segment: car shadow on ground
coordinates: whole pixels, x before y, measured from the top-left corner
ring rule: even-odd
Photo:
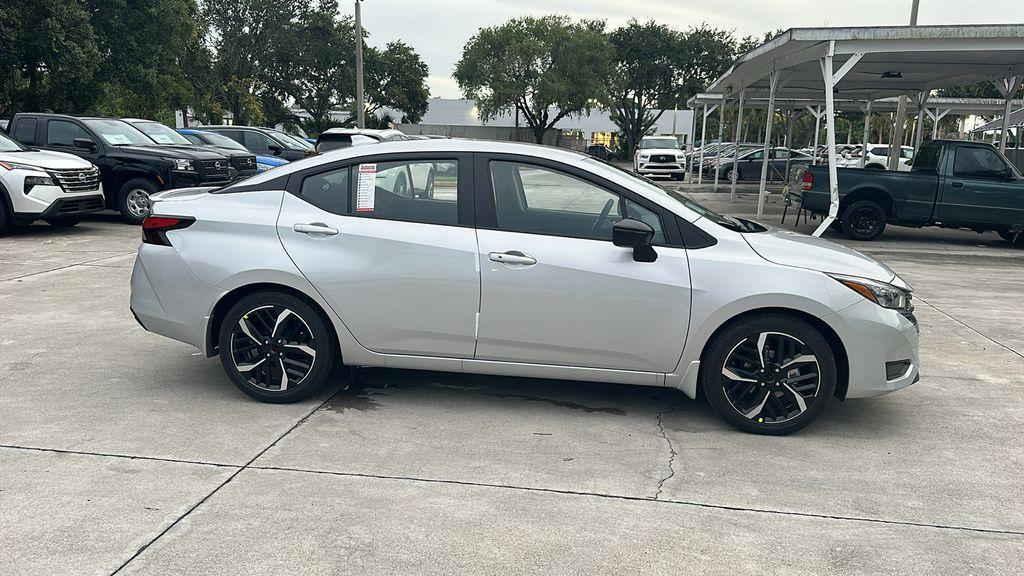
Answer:
[[[415,406],[433,410],[443,403],[498,413],[518,414],[524,421],[551,413],[552,406],[570,416],[574,413],[595,414],[610,417],[660,417],[666,430],[684,433],[729,432],[740,434],[718,416],[703,397],[693,400],[677,389],[602,383],[376,368],[355,370],[352,377],[341,377],[332,382],[334,392],[322,409],[334,413],[377,411]],[[845,400],[833,399],[818,421],[797,434],[818,437],[890,437],[901,425],[898,411],[884,398]]]

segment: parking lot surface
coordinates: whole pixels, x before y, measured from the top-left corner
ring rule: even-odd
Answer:
[[[671,389],[384,370],[361,370],[357,380],[337,381],[318,398],[294,405],[259,404],[232,387],[216,359],[207,359],[193,348],[142,331],[128,311],[129,277],[141,231],[102,214],[66,231],[40,225],[14,230],[0,244],[0,574],[528,574],[549,573],[1006,574],[1024,565],[1024,455],[1019,440],[1024,424],[1024,341],[1021,310],[1023,250],[1008,248],[995,234],[891,228],[876,242],[858,243],[829,232],[828,237],[880,258],[913,285],[922,334],[922,381],[901,392],[873,399],[833,402],[816,424],[788,438],[746,435],[730,428],[705,405]],[[726,195],[699,194],[697,198],[719,211],[752,215],[756,199],[747,193],[731,206]],[[775,196],[764,222],[777,223],[781,208]]]

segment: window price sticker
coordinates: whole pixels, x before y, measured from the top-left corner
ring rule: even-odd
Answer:
[[[375,163],[359,164],[358,170],[356,208],[356,212],[374,212],[375,186],[377,170]]]

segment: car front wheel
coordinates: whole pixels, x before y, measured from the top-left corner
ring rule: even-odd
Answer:
[[[141,224],[149,214],[151,207],[150,197],[157,192],[157,186],[152,182],[142,178],[136,178],[126,182],[119,191],[117,207],[123,220],[130,224]]]
[[[261,401],[275,403],[288,403],[303,400],[315,394],[324,384],[333,366],[335,355],[331,335],[323,317],[307,303],[293,296],[277,292],[259,292],[245,297],[231,307],[221,323],[218,342],[222,364],[231,381],[243,392]]]
[[[702,385],[709,402],[722,417],[738,429],[751,433],[777,435],[786,434],[799,430],[814,421],[826,407],[835,390],[837,374],[834,356],[828,343],[815,327],[795,317],[776,315],[764,315],[741,320],[726,329],[711,342],[702,367]]]

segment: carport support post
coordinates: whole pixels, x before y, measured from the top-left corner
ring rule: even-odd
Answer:
[[[812,235],[819,238],[835,219],[838,213],[839,199],[836,159],[835,111],[834,104],[834,88],[839,79],[833,73],[833,56],[836,42],[831,41],[824,57],[821,61],[821,66],[824,83],[826,130],[826,142],[828,165],[830,200],[830,205],[828,215]],[[859,58],[855,56],[840,71],[840,78]]]
[[[913,146],[915,153],[919,148],[922,142],[923,136],[923,127],[925,110],[928,98],[930,94],[928,91],[922,91],[917,95],[918,114],[916,122]]]
[[[789,182],[789,174],[791,157],[793,146],[791,141],[792,137],[792,128],[795,115],[795,110],[789,110],[787,116],[787,129],[786,142],[785,146],[787,150],[785,169],[783,177],[783,184],[784,190],[788,190]]]
[[[718,138],[719,148],[716,152],[715,163],[715,178],[713,191],[717,192],[719,184],[721,152],[721,146],[724,133],[724,115],[726,100],[726,95],[724,92],[721,97],[721,101],[718,108],[719,114],[719,125]]]
[[[702,185],[702,169],[704,157],[704,150],[706,147],[706,126],[709,113],[707,104],[704,104],[702,112],[701,150],[700,151],[698,167],[698,184]]]
[[[864,122],[864,127],[862,141],[862,147],[860,163],[860,168],[864,169],[866,161],[868,141],[870,136],[870,128],[871,112],[873,100],[868,99],[863,110],[865,115]]]
[[[769,80],[769,98],[766,116],[765,141],[764,141],[760,183],[757,208],[757,217],[761,218],[763,215],[764,203],[769,162],[771,154],[771,142],[774,114],[775,95],[778,82],[779,72],[774,70],[770,73]],[[735,168],[733,175],[735,180],[736,175]]]
[[[816,105],[812,108],[807,105],[807,110],[811,112],[815,119],[814,144],[812,151],[812,165],[817,165],[817,148],[819,144],[820,122],[822,116],[821,105]]]
[[[996,87],[1002,94],[1005,100],[1004,114],[1002,121],[999,149],[1001,153],[1005,154],[1006,146],[1010,124],[1011,105],[1012,99],[1021,86],[1022,76],[1013,76],[1005,79],[1000,82],[995,82]]]
[[[730,203],[734,202],[736,197],[737,172],[741,133],[743,125],[743,112],[745,101],[745,88],[741,88],[739,95],[737,114],[737,119],[736,130],[734,136],[734,149],[732,169],[730,175],[731,184],[730,199]]]

